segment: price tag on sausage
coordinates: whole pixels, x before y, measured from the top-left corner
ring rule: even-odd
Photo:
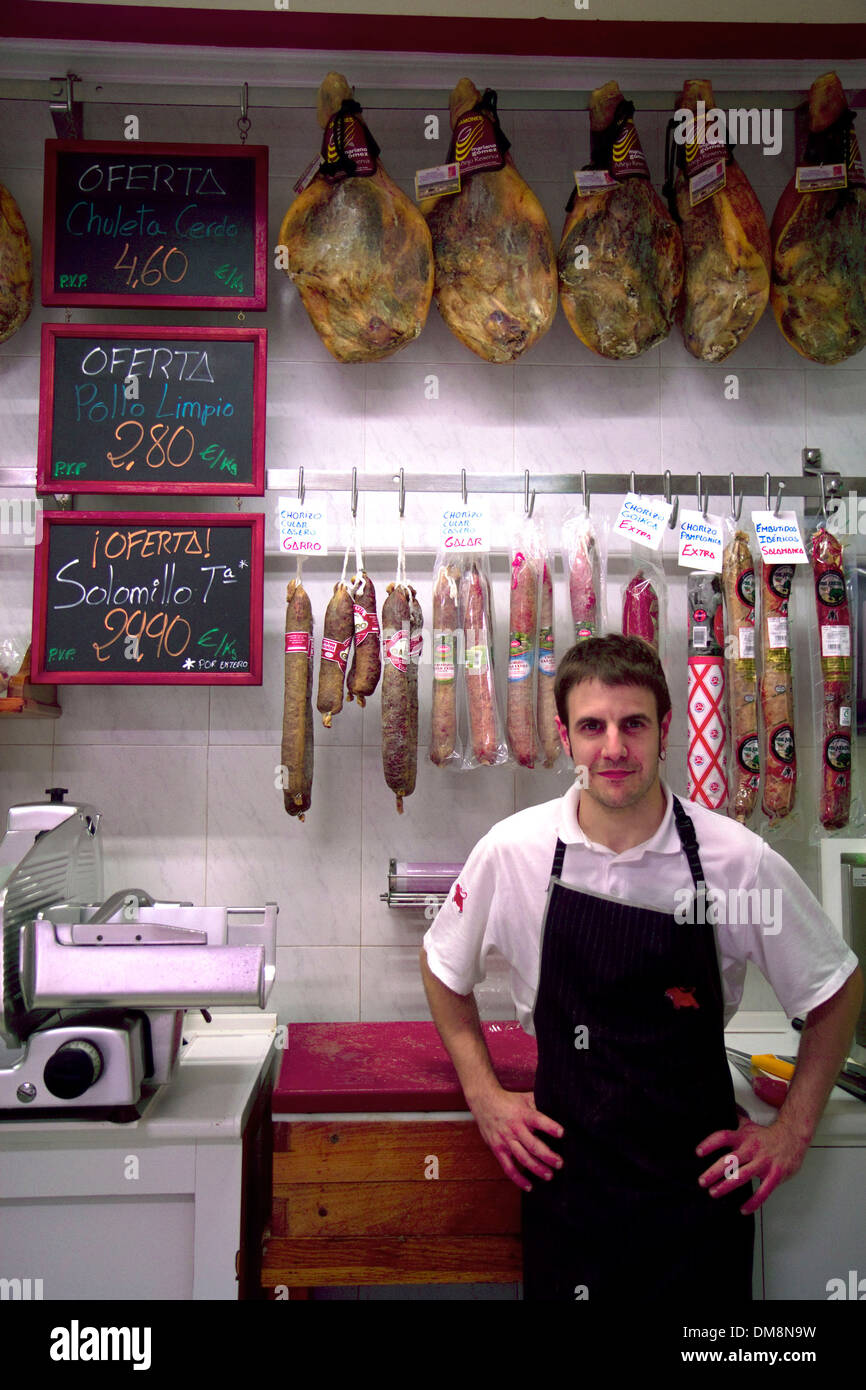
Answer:
[[[442,548],[451,551],[471,551],[475,553],[487,553],[490,548],[490,528],[488,511],[485,505],[473,504],[447,507],[442,514],[440,535]]]
[[[721,573],[723,566],[723,541],[721,525],[717,520],[697,510],[681,510],[680,517],[678,564],[682,567],[711,572]]]
[[[751,516],[762,559],[766,563],[804,564],[809,562],[804,548],[796,515],[793,511],[782,511],[777,514],[771,511],[752,511]]]
[[[627,493],[614,525],[614,531],[622,537],[653,550],[658,550],[671,514],[672,504],[661,500]]]
[[[281,551],[301,556],[308,555],[328,555],[327,519],[324,507],[299,502],[297,498],[281,497],[278,501],[276,518],[279,532],[279,543]]]

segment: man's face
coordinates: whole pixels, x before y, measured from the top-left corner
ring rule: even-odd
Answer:
[[[568,728],[557,718],[562,744],[576,766],[587,768],[581,791],[608,809],[623,809],[637,805],[657,785],[659,753],[665,748],[671,717],[669,710],[659,728],[655,696],[649,688],[622,685],[608,686],[594,678],[573,686],[568,695]]]

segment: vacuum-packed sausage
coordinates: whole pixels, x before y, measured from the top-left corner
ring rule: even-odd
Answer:
[[[556,667],[553,622],[553,586],[549,565],[545,560],[542,574],[539,619],[537,687],[537,727],[539,742],[545,768],[553,767],[561,754],[561,744],[556,719],[555,684]]]
[[[762,563],[762,631],[763,665],[760,686],[764,731],[763,763],[764,767],[763,810],[772,822],[790,814],[794,805],[797,776],[791,657],[788,623],[788,606],[794,570],[793,565]]]
[[[723,560],[723,589],[725,605],[727,638],[734,650],[730,654],[726,643],[726,665],[732,757],[729,815],[742,823],[746,821],[754,809],[760,782],[760,758],[757,725],[757,679],[755,659],[755,597],[754,566],[747,533],[738,530],[725,548]]]
[[[440,566],[433,588],[433,677],[430,758],[435,765],[442,766],[454,758],[457,742],[457,717],[456,644],[459,615],[458,605],[460,573],[460,566],[455,563]]]
[[[314,753],[312,700],[313,658],[312,636],[313,628],[310,600],[298,579],[288,583],[285,637],[285,681],[281,760],[284,770],[284,804],[287,812],[302,821],[311,804]]]
[[[687,576],[688,644],[688,744],[687,761],[689,798],[713,810],[724,810],[728,795],[726,769],[726,735],[724,717],[724,634],[721,583],[718,574],[693,571]]]
[[[818,623],[818,631],[822,678],[822,752],[819,797],[819,819],[826,830],[839,830],[848,823],[851,791],[852,670],[850,617],[840,541],[822,526],[813,535],[810,548]]]
[[[506,726],[510,750],[518,763],[528,768],[534,768],[536,754],[532,686],[538,612],[538,569],[534,560],[518,550],[512,561],[512,577],[510,597],[510,626]]]
[[[579,531],[569,566],[569,591],[576,641],[599,635],[600,629],[598,598],[600,587],[600,569],[598,551],[592,527],[588,525]]]
[[[461,581],[461,607],[465,644],[465,668],[472,755],[477,763],[494,765],[499,757],[491,640],[486,584],[476,565],[472,564]]]
[[[656,591],[651,582],[647,579],[642,570],[638,570],[627,586],[623,596],[623,621],[622,630],[624,635],[642,637],[657,653],[659,646],[659,603]]]

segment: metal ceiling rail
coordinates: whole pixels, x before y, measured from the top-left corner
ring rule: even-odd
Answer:
[[[200,83],[160,77],[145,83],[128,82],[120,79],[102,81],[78,80],[75,85],[75,99],[88,105],[125,103],[136,106],[165,106],[167,101],[179,107],[238,107],[243,73],[239,63],[239,79]],[[356,96],[366,110],[448,110],[450,87],[412,88],[356,84]],[[590,88],[534,90],[497,85],[499,111],[586,111]],[[760,108],[793,111],[806,100],[806,90],[789,89],[715,90],[715,105],[722,109]],[[296,86],[261,83],[249,82],[249,104],[251,113],[270,109],[313,109],[319,82]],[[0,100],[54,102],[60,94],[58,80],[0,76]],[[681,88],[647,91],[629,89],[629,96],[638,111],[671,113],[676,105]],[[853,90],[847,95],[851,108],[866,108],[866,90]]]
[[[540,494],[581,494],[585,482],[589,494],[625,494],[633,485],[638,494],[662,496],[670,494],[695,495],[698,484],[697,473],[615,473],[536,474],[523,472],[510,474],[465,474],[466,494],[502,494],[525,495],[527,490]],[[464,473],[417,473],[401,470],[385,474],[363,474],[359,472],[274,468],[267,470],[267,490],[285,493],[346,491],[398,493],[402,483],[404,493],[452,493],[462,496],[464,489]],[[768,477],[774,500],[781,485],[784,497],[821,498],[823,481],[826,496],[838,496],[843,489],[866,496],[866,475],[844,476],[828,470],[812,476],[782,475],[701,474],[702,492],[714,496],[730,494],[732,477],[735,494],[765,497]]]

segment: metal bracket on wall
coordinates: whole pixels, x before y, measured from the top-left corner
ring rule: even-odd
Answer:
[[[64,84],[61,91],[51,94],[58,99],[52,101],[49,107],[54,124],[57,138],[67,140],[83,140],[83,104],[74,98],[74,84],[82,80],[75,74],[68,71],[64,77],[54,77],[50,81]]]

